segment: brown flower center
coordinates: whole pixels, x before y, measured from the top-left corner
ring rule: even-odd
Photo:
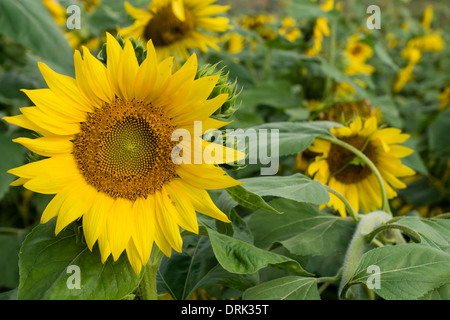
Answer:
[[[144,36],[146,40],[152,39],[153,44],[157,47],[170,45],[182,39],[194,29],[194,17],[190,9],[185,6],[184,10],[185,12],[185,21],[182,21],[177,18],[173,12],[170,4],[157,11],[146,26],[144,32]]]
[[[350,151],[342,147],[332,143],[327,160],[331,175],[334,175],[335,179],[343,183],[348,184],[358,183],[371,174],[371,170],[368,165],[360,164],[355,162],[356,156]],[[376,149],[370,141],[366,144],[366,137],[356,136],[341,138],[341,140],[351,145],[357,149],[360,150],[376,165]]]
[[[175,165],[171,159],[171,153],[175,143],[170,139],[174,128],[167,117],[157,108],[152,105],[134,101],[128,102],[118,99],[112,103],[94,111],[81,126],[81,131],[74,138],[74,154],[78,167],[88,184],[114,198],[123,198],[134,201],[139,197],[146,197],[158,190],[175,176]]]

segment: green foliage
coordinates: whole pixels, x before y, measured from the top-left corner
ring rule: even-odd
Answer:
[[[178,300],[199,298],[202,291],[211,299],[278,300],[360,299],[413,300],[450,300],[450,219],[450,139],[447,132],[450,121],[450,103],[440,96],[449,85],[450,50],[423,51],[410,79],[400,91],[393,89],[407,62],[402,53],[409,40],[441,29],[442,41],[449,43],[448,9],[444,3],[436,3],[430,30],[420,25],[426,1],[416,8],[401,1],[384,1],[382,30],[365,29],[365,10],[373,1],[343,1],[343,9],[322,10],[320,2],[293,0],[284,8],[277,0],[276,18],[265,25],[266,33],[241,25],[239,8],[232,8],[229,16],[235,19],[233,32],[243,37],[243,49],[238,52],[228,52],[225,36],[220,51],[198,52],[200,70],[197,76],[220,75],[220,80],[210,97],[229,92],[230,98],[212,117],[231,122],[224,129],[269,130],[268,139],[259,141],[257,148],[246,141],[246,151],[253,147],[256,152],[249,152],[245,165],[225,164],[228,174],[245,183],[225,190],[210,191],[214,203],[228,216],[232,223],[226,223],[198,214],[199,235],[181,229],[184,250],[163,258],[157,273],[157,292]],[[139,286],[144,274],[136,276],[125,253],[115,262],[111,256],[103,265],[97,243],[90,252],[84,241],[80,219],[54,235],[55,219],[39,225],[40,216],[53,195],[37,195],[21,187],[9,187],[14,177],[5,171],[35,160],[35,156],[10,140],[19,136],[36,137],[33,133],[9,125],[2,121],[0,127],[0,299],[142,299]],[[364,118],[369,111],[378,115],[381,126],[395,127],[412,136],[405,144],[416,152],[401,161],[418,172],[390,203],[394,218],[358,235],[358,219],[340,216],[332,209],[322,207],[331,200],[327,189],[295,164],[298,153],[307,153],[314,140],[321,136],[331,136],[330,128],[341,126],[360,113]],[[0,0],[0,117],[18,115],[21,108],[33,105],[20,90],[47,87],[36,64],[42,60],[56,71],[74,77],[73,50],[67,39],[68,28],[57,25],[41,0]],[[103,1],[90,12],[80,0],[61,0],[62,5],[77,4],[82,8],[82,30],[71,31],[85,46],[91,40],[97,40],[99,44],[89,49],[103,62],[107,60],[104,42],[105,32],[129,25],[134,21],[126,12],[122,1]],[[374,51],[367,63],[376,70],[371,74],[351,74],[347,72],[346,44],[354,34]],[[313,55],[307,54],[314,41],[314,24],[318,17],[327,19],[331,34],[323,36],[320,53]],[[261,176],[261,149],[268,155],[279,154],[279,169],[274,176]],[[285,16],[292,16],[301,33],[301,37],[291,42],[279,32]],[[145,47],[134,40],[133,44],[140,63],[146,57]],[[363,243],[361,255],[351,251],[350,245],[356,237]],[[76,282],[71,266],[80,268],[79,289],[70,287]],[[338,87],[346,82],[354,91],[341,96]],[[150,0],[129,1],[136,7],[146,8]],[[340,109],[341,105],[359,108],[357,112],[348,114]],[[278,139],[275,146],[269,138],[276,132]],[[352,165],[361,165],[361,159],[354,156]],[[371,272],[373,265],[379,269],[379,273]]]

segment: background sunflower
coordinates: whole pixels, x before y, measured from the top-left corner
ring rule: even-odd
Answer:
[[[158,0],[149,2],[148,10],[136,8],[125,1],[125,9],[135,20],[134,24],[128,27],[123,28],[118,31],[124,38],[129,38],[133,37],[142,41],[152,40],[156,49],[159,60],[170,55],[176,56],[179,60],[184,61],[189,57],[188,49],[199,49],[206,52],[209,47],[219,51],[218,44],[220,40],[214,34],[217,32],[222,32],[231,28],[228,18],[216,16],[218,14],[226,12],[230,6],[211,5],[216,1],[186,0]]]

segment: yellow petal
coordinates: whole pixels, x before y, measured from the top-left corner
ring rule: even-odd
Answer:
[[[88,72],[86,66],[85,66],[80,53],[77,49],[74,53],[74,59],[75,71],[76,81],[81,92],[85,98],[87,100],[94,106],[99,108],[103,105],[101,101],[92,90],[92,84],[89,78]]]
[[[74,188],[77,184],[76,182],[66,186],[63,190],[56,194],[50,202],[49,202],[42,215],[40,221],[42,224],[46,223],[51,219],[57,216],[61,207],[63,203],[69,195],[73,193]]]
[[[39,126],[33,122],[24,115],[20,113],[20,115],[8,117],[1,118],[10,124],[11,124],[19,126],[23,128],[37,132],[44,136],[50,137],[51,136],[56,136],[58,135],[54,133],[44,129]]]
[[[118,259],[127,246],[131,236],[132,225],[133,221],[132,212],[132,205],[130,201],[122,198],[117,198],[112,206],[111,210],[107,218],[107,222],[106,226],[108,239],[111,251],[115,262]]]
[[[138,20],[147,19],[151,17],[151,15],[149,11],[147,10],[136,8],[129,3],[125,1],[124,5],[125,9],[129,15]]]
[[[136,75],[135,86],[135,94],[136,100],[141,101],[145,100],[146,97],[150,95],[154,87],[157,80],[158,72],[158,63],[155,50],[151,39],[147,44],[147,57],[142,63],[139,67]]]
[[[118,68],[117,72],[119,89],[124,99],[130,101],[134,98],[135,84],[136,75],[139,68],[139,66],[132,43],[128,39],[125,44],[123,52],[120,59]]]
[[[166,207],[172,216],[179,226],[188,231],[198,234],[198,224],[196,215],[194,207],[190,199],[183,195],[183,191],[178,188],[176,184],[170,183],[162,188],[163,201],[166,205]]]
[[[41,137],[36,139],[22,138],[17,138],[12,140],[12,141],[20,144],[32,151],[43,156],[50,157],[55,156],[60,154],[71,153],[73,149],[73,143],[67,139],[63,139],[55,137]]]
[[[127,256],[130,263],[136,275],[139,275],[141,271],[143,263],[142,264],[141,259],[134,242],[131,238],[126,248]]]
[[[227,175],[224,170],[220,168],[213,165],[201,164],[180,164],[177,169],[177,174],[185,181],[195,187],[199,188],[212,190],[217,189],[221,189],[243,184]]]
[[[158,219],[159,230],[170,245],[176,252],[181,252],[182,246],[182,240],[180,234],[178,225],[176,224],[168,210],[164,201],[162,193],[158,190],[155,194],[156,211],[157,221]]]
[[[98,240],[99,248],[99,250],[101,254],[101,259],[102,263],[105,263],[111,253],[111,248],[109,244],[107,232],[107,231],[106,227],[101,233]]]
[[[66,198],[61,207],[59,211],[56,225],[55,230],[56,235],[64,228],[69,224],[79,218],[89,210],[94,200],[97,195],[97,191],[92,187],[86,184],[84,181],[80,180],[80,183],[74,186],[72,191]]]
[[[109,213],[114,202],[114,200],[110,197],[104,193],[99,192],[96,198],[91,207],[83,216],[83,230],[86,241],[86,243],[90,250],[92,250],[92,248],[95,243],[99,238],[102,232],[106,227],[107,217]]]
[[[54,94],[56,94],[60,99],[67,100],[68,103],[77,105],[79,109],[88,112],[93,112],[93,107],[90,102],[85,99],[81,93],[77,85],[76,80],[70,77],[56,73],[43,63],[38,62],[39,69],[47,84]]]
[[[153,195],[149,195],[147,199],[139,198],[136,200],[133,206],[134,222],[134,230],[132,234],[133,241],[137,251],[141,260],[141,264],[145,265],[148,261],[151,253],[154,240],[155,227],[156,223],[155,210],[155,201]]]
[[[183,22],[186,20],[184,6],[184,1],[182,0],[172,0],[171,2],[172,10],[174,14],[179,20]]]
[[[201,213],[224,222],[230,222],[227,216],[221,211],[217,207],[211,199],[207,191],[192,186],[178,178],[172,180],[171,185],[175,185],[178,190],[183,190],[183,194],[185,194],[187,198],[189,198],[194,206],[195,210]]]
[[[22,89],[21,91],[25,93],[36,106],[45,113],[50,114],[56,114],[67,118],[67,122],[85,122],[87,114],[84,110],[80,109],[78,104],[68,103],[71,101],[61,99],[54,93],[49,89],[38,89],[30,90]]]
[[[36,107],[24,107],[19,110],[32,122],[36,124],[40,127],[56,135],[67,136],[76,134],[80,132],[80,123],[66,123],[57,121],[55,117],[52,117],[44,113]]]
[[[85,68],[85,75],[88,79],[91,89],[96,96],[104,102],[109,103],[114,100],[115,96],[113,91],[107,79],[106,72],[106,68],[98,59],[94,57],[86,47],[83,47],[83,56]]]
[[[204,120],[208,118],[217,110],[224,104],[228,97],[228,94],[221,94],[211,99],[210,99],[198,106],[197,110],[193,110],[187,114],[180,114],[174,117],[173,120],[174,124],[178,126],[178,127],[191,126],[193,125],[194,121],[200,121]]]
[[[118,42],[110,33],[106,33],[107,41],[106,45],[107,55],[107,75],[110,85],[114,92],[117,96],[122,97],[119,87],[118,80],[118,76],[119,64],[121,59],[122,53],[122,48]]]

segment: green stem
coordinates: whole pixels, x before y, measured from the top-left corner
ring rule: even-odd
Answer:
[[[328,192],[334,195],[340,199],[344,204],[347,210],[347,211],[352,217],[355,222],[358,222],[359,220],[359,219],[358,215],[352,207],[348,200],[341,194],[335,190],[326,185],[324,185]]]
[[[350,151],[362,160],[364,164],[368,165],[371,170],[374,174],[380,186],[382,197],[382,202],[381,209],[388,213],[392,216],[392,213],[389,206],[389,203],[385,186],[384,181],[380,173],[372,161],[362,152],[351,145],[343,141],[336,138],[336,137],[320,135],[317,138],[333,143],[341,147]]]
[[[144,268],[143,272],[143,276],[140,283],[140,287],[141,295],[143,300],[157,300],[157,288],[156,277],[159,266],[163,255],[162,251],[157,247],[159,246],[154,245],[150,260]]]
[[[388,213],[381,211],[375,211],[363,216],[359,223],[347,250],[344,262],[343,271],[339,288],[339,296],[342,298],[346,298],[346,294],[349,288],[349,282],[352,278],[362,256],[365,252],[367,247],[367,235],[371,233],[375,229],[390,219],[391,217]],[[357,297],[358,293],[354,290],[350,290],[353,298]]]

